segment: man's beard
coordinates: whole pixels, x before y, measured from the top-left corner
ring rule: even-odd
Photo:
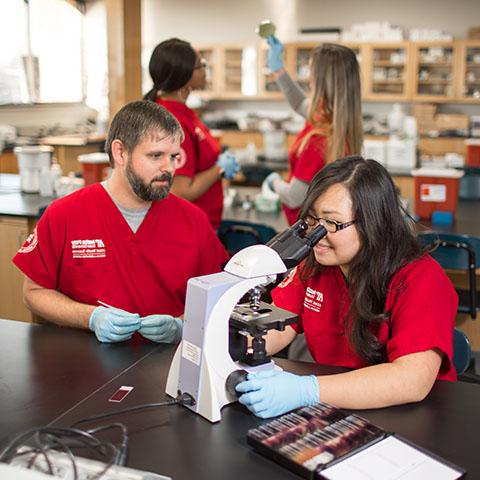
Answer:
[[[141,199],[145,201],[155,201],[164,199],[169,193],[173,180],[173,176],[168,172],[164,172],[160,175],[155,177],[148,184],[139,176],[134,171],[130,158],[126,167],[126,173],[127,179],[134,193]],[[157,181],[163,181],[167,182],[167,185],[153,185]]]

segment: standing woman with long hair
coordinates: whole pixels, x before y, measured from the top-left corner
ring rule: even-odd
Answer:
[[[221,146],[193,110],[186,105],[187,98],[192,90],[204,89],[206,81],[206,63],[188,42],[173,37],[156,45],[149,63],[149,70],[154,86],[144,97],[163,106],[177,118],[185,134],[181,155],[175,174],[171,192],[192,202],[205,211],[214,229],[217,229],[221,222],[223,209],[223,199],[222,178],[232,179],[238,171],[239,167],[234,156],[228,152],[221,153]]]
[[[412,228],[406,221],[395,185],[385,168],[376,161],[354,156],[334,161],[321,170],[311,182],[300,216],[310,229],[323,225],[328,233],[319,241],[305,261],[292,271],[271,294],[275,304],[298,315],[298,322],[281,332],[270,330],[266,337],[267,354],[275,354],[291,342],[297,334],[303,332],[310,352],[318,364],[346,367],[350,372],[320,376],[301,376],[273,369],[248,376],[236,389],[242,394],[238,400],[260,417],[275,416],[298,407],[314,404],[320,400],[347,409],[379,408],[398,404],[421,401],[428,394],[436,379],[455,380],[456,374],[452,363],[454,322],[458,301],[457,295],[450,281],[438,263],[421,250]]]
[[[344,156],[361,153],[363,138],[361,107],[361,93],[359,67],[355,54],[351,49],[341,45],[325,43],[315,48],[312,52],[310,62],[310,82],[311,96],[307,98],[298,84],[293,81],[283,66],[283,47],[276,37],[271,36],[267,39],[270,46],[267,59],[269,67],[293,110],[306,118],[306,123],[303,129],[298,135],[289,154],[289,174],[288,181],[284,181],[276,171],[266,178],[267,185],[279,195],[289,224],[293,224],[297,220],[299,209],[303,202],[310,182],[318,171],[333,160]]]

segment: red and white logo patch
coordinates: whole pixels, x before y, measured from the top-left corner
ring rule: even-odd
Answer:
[[[37,227],[36,229],[36,226],[32,233],[28,236],[26,240],[22,246],[19,250],[18,253],[29,253],[33,251],[36,247],[38,243]]]
[[[283,288],[287,286],[292,282],[297,270],[297,267],[296,267],[292,269],[288,274],[282,281],[278,286],[278,287]]]

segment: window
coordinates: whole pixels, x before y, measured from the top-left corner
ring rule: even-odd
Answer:
[[[84,16],[73,3],[62,0],[1,0],[0,5],[0,40],[2,47],[0,51],[0,104],[43,102],[81,102],[87,97],[83,72],[83,38]]]

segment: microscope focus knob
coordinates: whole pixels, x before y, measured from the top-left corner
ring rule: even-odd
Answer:
[[[237,397],[239,395],[235,389],[236,385],[246,380],[248,373],[245,369],[234,370],[234,371],[230,373],[226,380],[225,387],[228,393],[229,393],[233,396]]]

